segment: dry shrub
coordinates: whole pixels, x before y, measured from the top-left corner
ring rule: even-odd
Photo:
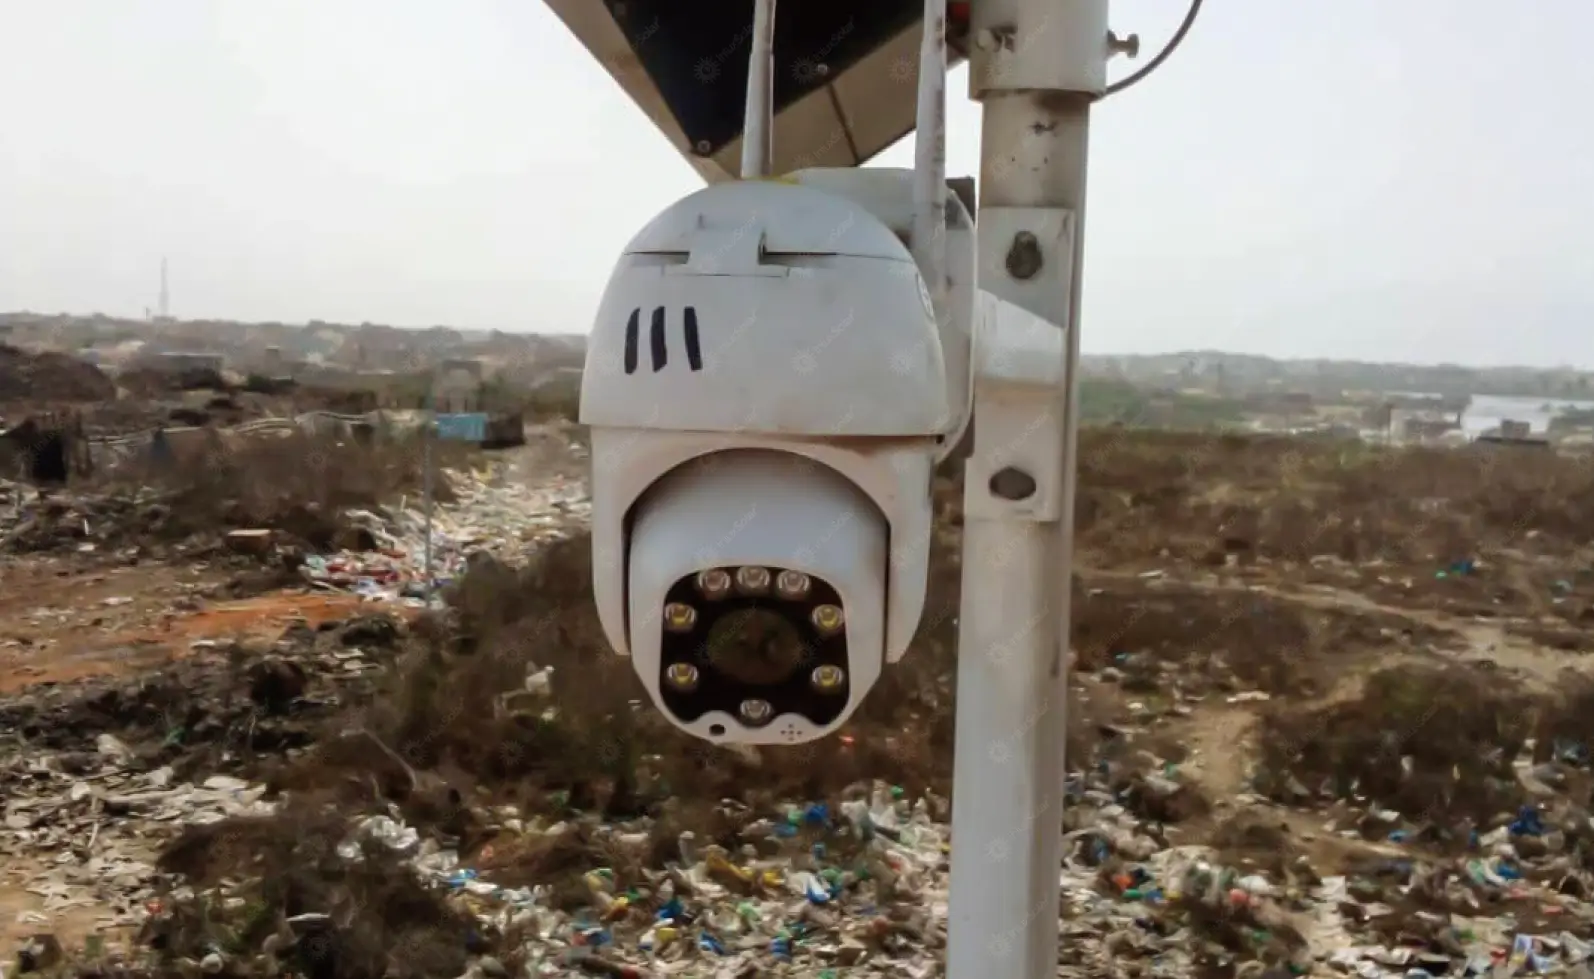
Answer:
[[[1258,785],[1267,795],[1292,802],[1291,777],[1310,792],[1324,789],[1335,798],[1359,796],[1402,813],[1408,820],[1453,827],[1458,819],[1485,820],[1517,804],[1523,793],[1511,766],[1533,728],[1532,703],[1522,690],[1494,672],[1451,663],[1446,666],[1403,666],[1382,670],[1368,677],[1360,697],[1309,711],[1283,705],[1265,714],[1261,722]]]
[[[540,550],[526,567],[516,570],[492,561],[480,561],[451,589],[449,621],[428,623],[418,630],[434,640],[399,663],[391,684],[370,712],[368,726],[419,770],[453,771],[470,781],[519,795],[528,810],[598,809],[615,818],[645,812],[662,818],[659,839],[671,839],[670,826],[689,826],[700,834],[718,817],[706,809],[726,796],[763,807],[804,799],[831,799],[859,781],[880,779],[902,786],[912,797],[927,791],[949,796],[953,750],[960,572],[956,534],[945,534],[933,549],[926,610],[912,648],[901,662],[887,668],[874,689],[838,735],[804,746],[760,748],[754,755],[706,744],[677,731],[654,709],[627,659],[614,655],[602,633],[591,595],[590,538],[583,533]],[[1080,761],[1094,754],[1102,705],[1082,705],[1071,697],[1068,753]],[[530,668],[553,667],[551,696],[540,700],[518,695]],[[727,828],[726,843],[739,845]]]
[[[1563,672],[1555,698],[1540,708],[1535,735],[1535,757],[1539,762],[1559,756],[1581,766],[1590,765],[1590,752],[1594,750],[1594,678],[1568,670]]]
[[[348,861],[336,851],[350,832],[346,818],[335,813],[292,808],[272,817],[234,818],[186,830],[159,857],[160,870],[180,874],[197,887],[208,887],[227,879],[252,881],[240,902],[229,905],[200,898],[172,903],[168,913],[148,922],[143,937],[173,971],[177,958],[199,959],[214,947],[236,956],[257,952],[270,934],[296,934],[285,919],[310,912],[329,915],[329,923],[308,934],[301,928],[287,951],[293,973],[338,979],[423,979],[461,974],[477,941],[477,925],[465,913],[449,908],[438,893],[423,886],[409,869],[375,843],[364,844],[366,859]]]
[[[951,708],[955,638],[952,616],[928,613],[918,643],[901,665],[891,668],[841,735],[810,746],[762,749],[756,762],[745,754],[704,744],[675,730],[655,712],[628,661],[612,653],[601,631],[591,593],[590,539],[583,534],[548,546],[519,571],[487,560],[476,565],[451,590],[452,620],[446,628],[428,627],[439,640],[401,662],[389,693],[372,709],[370,725],[416,767],[452,766],[479,780],[524,787],[529,805],[544,806],[552,792],[567,793],[570,806],[603,808],[613,815],[656,810],[663,799],[674,796],[712,801],[725,795],[742,796],[750,784],[772,798],[824,798],[861,779],[884,778],[916,791],[934,786],[944,790],[950,774]],[[939,554],[931,601],[936,608],[955,609],[956,563]],[[545,700],[504,694],[522,689],[532,668],[553,667],[551,696]]]
[[[1287,975],[1298,974],[1284,964],[1302,960],[1309,952],[1305,938],[1286,916],[1267,906],[1251,904],[1236,906],[1226,901],[1223,894],[1195,894],[1182,892],[1168,902],[1166,914],[1200,938],[1194,963],[1197,976],[1230,976],[1241,974],[1234,969],[1237,962],[1255,961],[1279,967],[1279,971]]]
[[[1356,655],[1372,650],[1431,644],[1453,637],[1445,631],[1391,614],[1359,610],[1317,609],[1271,595],[1244,591],[1223,591],[1174,585],[1150,588],[1143,584],[1112,583],[1088,591],[1075,586],[1072,628],[1079,670],[1094,671],[1113,665],[1123,671],[1125,687],[1139,693],[1179,685],[1196,693],[1205,688],[1233,689],[1237,681],[1248,688],[1304,696],[1314,695],[1327,673],[1340,670]]]
[[[103,477],[108,489],[131,483],[160,489],[164,506],[152,531],[169,540],[229,528],[268,527],[295,536],[320,549],[335,545],[341,528],[340,515],[346,509],[372,507],[391,499],[396,492],[419,492],[425,476],[419,439],[366,442],[296,433],[279,436],[224,436],[203,431],[191,442],[173,448],[173,463],[161,465],[146,461],[121,467]],[[434,481],[435,499],[445,503],[454,498],[445,478]],[[438,455],[435,466],[456,460]],[[460,450],[437,446],[439,454]]]
[[[1441,565],[1539,533],[1544,546],[1575,546],[1594,517],[1594,469],[1588,461],[1551,451],[1492,446],[1387,448],[1355,442],[1305,440],[1282,436],[1162,432],[1122,429],[1082,430],[1077,518],[1081,547],[1109,560],[1147,560],[1169,555],[1207,561],[1230,554],[1300,562],[1322,554],[1362,563],[1374,559],[1406,564]]]

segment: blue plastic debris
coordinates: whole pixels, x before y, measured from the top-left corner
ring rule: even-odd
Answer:
[[[804,895],[809,902],[818,905],[829,903],[833,896],[831,891],[818,877],[810,876],[804,881]]]
[[[1541,815],[1536,808],[1530,805],[1525,805],[1520,809],[1516,819],[1509,824],[1509,832],[1514,836],[1526,836],[1533,837],[1542,836],[1546,831]]]
[[[435,432],[439,439],[456,441],[477,442],[485,441],[488,417],[485,413],[459,413],[455,414],[438,414],[435,419]]]
[[[1588,766],[1590,759],[1590,754],[1587,746],[1581,743],[1556,740],[1554,747],[1555,759],[1565,763],[1581,767]]]
[[[1099,836],[1093,836],[1090,842],[1090,855],[1092,865],[1099,865],[1105,862],[1111,855],[1111,849],[1105,839]]]

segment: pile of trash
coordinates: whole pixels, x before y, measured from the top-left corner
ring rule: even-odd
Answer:
[[[913,798],[887,782],[860,783],[830,801],[759,804],[724,799],[711,810],[609,822],[574,810],[550,819],[511,805],[460,803],[477,829],[468,840],[405,820],[397,806],[359,817],[307,813],[290,798],[266,801],[263,788],[220,777],[186,788],[171,785],[169,770],[104,776],[104,784],[63,778],[56,763],[42,758],[21,772],[56,789],[9,804],[1,853],[53,865],[52,878],[40,884],[59,908],[74,900],[60,885],[96,886],[118,923],[137,922],[177,970],[270,976],[341,949],[344,967],[314,974],[374,975],[354,958],[384,954],[389,975],[507,976],[844,975],[934,976],[945,954],[951,845],[945,798]],[[1395,846],[1342,873],[1320,873],[1305,854],[1270,862],[1208,846],[1172,844],[1168,828],[1139,819],[1092,775],[1072,778],[1064,860],[1059,975],[1079,979],[1208,975],[1402,977],[1576,975],[1594,952],[1590,874],[1564,847],[1566,831],[1551,828],[1564,811],[1525,810],[1454,858],[1421,857]],[[354,890],[396,873],[420,887],[404,904],[414,921],[374,920],[385,904],[355,906]],[[281,879],[260,869],[289,863],[295,871],[319,875],[326,907],[284,902]],[[396,958],[393,949],[425,949],[445,938],[448,948],[426,952],[432,974]],[[1260,820],[1269,810],[1249,796],[1235,803]],[[1360,837],[1357,828],[1327,826],[1325,836]],[[95,830],[112,812],[124,815],[120,828]]]
[[[385,661],[392,657],[404,639],[404,625],[383,615],[364,615],[315,627],[292,623],[275,642],[231,641],[202,638],[191,641],[188,656],[141,675],[96,677],[72,683],[37,685],[0,701],[0,730],[17,745],[0,740],[0,752],[20,745],[30,752],[53,751],[70,761],[104,749],[108,738],[128,747],[116,756],[129,768],[145,770],[174,765],[180,778],[217,772],[245,772],[263,756],[274,756],[312,745],[324,726],[349,711],[356,702],[367,696]]]
[[[178,512],[168,491],[151,486],[120,486],[111,491],[40,491],[32,486],[0,480],[0,553],[110,553],[160,542],[191,552],[223,548],[246,553],[269,554],[287,547],[301,553],[300,573],[312,587],[354,592],[380,600],[417,599],[427,591],[426,573],[428,517],[424,500],[411,493],[390,504],[347,509],[337,514],[291,513],[277,526],[218,526],[211,535],[187,536],[189,514]],[[476,469],[439,471],[438,480],[449,488],[446,502],[434,501],[430,514],[432,587],[442,587],[462,575],[472,555],[482,554],[519,562],[536,545],[563,536],[568,528],[586,521],[591,501],[582,480],[561,478],[534,484],[504,480],[501,463]],[[332,525],[327,537],[345,546],[331,551],[307,547],[305,524]]]
[[[62,491],[42,491],[32,485],[0,479],[0,553],[24,554],[73,552],[85,554],[112,551],[158,535],[172,514],[161,491],[145,487],[109,494]]]
[[[0,853],[50,911],[103,907],[102,927],[137,927],[166,959],[157,974],[308,975],[496,976],[841,975],[939,976],[949,903],[949,800],[877,780],[853,785],[828,798],[780,802],[755,791],[713,804],[683,795],[638,818],[606,819],[556,798],[516,806],[484,785],[425,817],[410,803],[376,801],[353,812],[326,807],[311,794],[193,770],[188,782],[158,746],[134,744],[104,733],[52,739],[35,730],[30,745],[0,766],[5,798]],[[1075,756],[1085,767],[1066,783],[1059,976],[1128,977],[1351,975],[1369,978],[1573,974],[1591,955],[1594,820],[1563,791],[1587,784],[1587,756],[1559,749],[1554,760],[1532,768],[1542,799],[1446,845],[1426,817],[1342,801],[1308,830],[1296,814],[1249,793],[1216,805],[1221,829],[1208,844],[1181,843],[1182,823],[1153,802],[1191,791],[1177,764],[1148,758],[1149,772],[1127,777],[1105,752]],[[384,646],[392,631],[360,620],[327,631],[298,669],[337,672],[331,651]],[[267,696],[274,670],[248,668],[253,713],[264,723],[283,698]],[[330,948],[344,958],[321,972],[306,964]],[[22,922],[48,938],[51,921],[42,914]],[[293,689],[295,701],[318,700],[315,690]]]
[[[361,546],[330,553],[307,555],[300,571],[312,586],[355,592],[375,600],[405,600],[417,605],[429,591],[445,587],[464,574],[471,561],[480,555],[517,563],[539,545],[568,536],[570,529],[585,524],[590,515],[590,497],[583,480],[559,479],[537,484],[506,482],[501,467],[489,466],[482,469],[446,472],[454,500],[448,504],[434,504],[429,519],[423,501],[407,495],[389,507],[346,511],[344,518]],[[427,582],[427,559],[431,560],[431,580]],[[427,546],[428,522],[430,527],[430,551]]]
[[[165,883],[155,866],[163,828],[208,824],[232,817],[269,815],[274,808],[261,800],[266,790],[235,778],[213,774],[197,785],[178,782],[169,765],[141,773],[124,772],[120,767],[131,755],[131,749],[110,735],[101,735],[101,764],[89,764],[80,756],[12,757],[0,769],[0,782],[6,786],[0,848],[8,884],[21,884],[24,891],[42,899],[43,912],[25,912],[16,923],[48,929],[53,915],[79,908],[97,910],[96,928],[111,931],[140,925],[159,904]]]
[[[301,549],[294,573],[309,586],[410,606],[436,586],[454,606],[405,628],[384,617],[291,632],[270,649],[212,648],[154,678],[33,693],[0,707],[0,788],[5,792],[0,851],[51,911],[105,907],[103,922],[140,928],[134,975],[496,978],[502,976],[940,976],[946,951],[950,847],[988,844],[954,839],[947,821],[952,638],[921,638],[910,664],[886,677],[841,736],[801,751],[697,749],[644,707],[629,666],[605,655],[589,596],[590,550],[579,534],[591,504],[578,478],[527,485],[493,466],[448,470],[449,500],[427,510],[417,498],[342,508],[336,546]],[[1441,629],[1237,593],[1229,598],[1140,578],[1134,587],[1078,588],[1075,634],[1084,710],[1072,710],[1061,888],[1059,975],[1078,979],[1322,975],[1402,978],[1566,974],[1587,978],[1594,924],[1594,824],[1586,727],[1531,728],[1546,712],[1487,676],[1488,713],[1450,661],[1439,676],[1365,676],[1361,694],[1303,707],[1305,685],[1343,666],[1345,649],[1424,656],[1448,638]],[[1228,706],[1260,702],[1262,754],[1243,791],[1209,798],[1189,719],[1221,698]],[[50,527],[86,523],[75,546],[100,546],[104,510],[63,495],[22,505]],[[236,527],[223,537],[236,550],[284,551],[284,526]],[[37,932],[17,965],[42,971],[53,921],[28,919]],[[162,501],[124,494],[134,524]],[[1008,954],[1026,922],[1015,921],[990,954]],[[936,606],[956,607],[956,594],[931,583]],[[935,567],[956,587],[956,563],[942,555]],[[992,855],[988,873],[1019,873]]]

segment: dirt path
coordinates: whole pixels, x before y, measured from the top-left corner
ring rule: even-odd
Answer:
[[[313,627],[327,621],[345,619],[369,607],[359,596],[324,592],[278,591],[240,601],[217,601],[205,596],[227,575],[202,567],[160,566],[76,568],[65,562],[10,563],[3,568],[5,587],[0,593],[0,696],[43,683],[64,683],[96,676],[131,676],[188,656],[221,655],[228,642],[244,640],[271,641],[297,620]],[[7,954],[33,934],[52,934],[68,948],[81,948],[88,936],[99,935],[107,945],[119,945],[133,933],[106,904],[83,898],[84,887],[52,889],[51,882],[82,864],[50,862],[48,852],[35,859],[8,856],[0,868],[0,954]],[[93,884],[93,874],[76,884]]]
[[[51,934],[67,949],[81,949],[90,936],[97,936],[108,947],[125,944],[136,934],[136,926],[120,921],[107,904],[81,896],[81,889],[73,888],[80,896],[68,897],[66,888],[51,888],[52,868],[40,861],[12,859],[0,873],[0,948],[7,954],[34,935]]]
[[[1436,653],[1469,663],[1493,665],[1541,692],[1553,689],[1567,670],[1594,675],[1594,657],[1576,655],[1538,643],[1509,629],[1512,623],[1528,624],[1544,613],[1544,606],[1535,606],[1533,614],[1483,619],[1438,609],[1387,604],[1346,588],[1320,584],[1280,584],[1247,579],[1227,579],[1195,576],[1177,579],[1180,587],[1215,592],[1260,594],[1320,610],[1355,611],[1393,616],[1458,634],[1464,641],[1455,649],[1434,649]],[[1145,574],[1092,569],[1082,572],[1087,580],[1123,581],[1146,580]],[[1409,657],[1396,655],[1365,664],[1362,672],[1390,665]]]
[[[9,565],[4,568],[5,586],[0,592],[0,695],[43,683],[64,683],[102,675],[130,675],[206,649],[206,639],[217,645],[230,640],[273,639],[296,620],[312,626],[358,613],[367,604],[358,596],[327,592],[279,591],[240,601],[217,601],[206,597],[227,575],[203,567],[147,566],[86,569],[51,563]]]
[[[1211,813],[1170,828],[1170,837],[1182,843],[1207,843],[1224,837],[1224,826],[1250,822],[1272,828],[1262,836],[1278,840],[1277,856],[1306,859],[1319,873],[1339,873],[1372,857],[1409,858],[1399,846],[1361,839],[1331,813],[1291,809],[1250,794],[1249,777],[1258,720],[1266,709],[1314,710],[1360,697],[1366,678],[1380,669],[1437,658],[1491,667],[1539,694],[1552,694],[1570,671],[1585,675],[1594,673],[1594,657],[1552,648],[1513,631],[1512,624],[1532,621],[1543,609],[1524,608],[1519,618],[1480,618],[1437,609],[1388,604],[1350,590],[1321,584],[1298,584],[1196,575],[1167,579],[1172,586],[1214,593],[1260,594],[1313,609],[1392,617],[1451,633],[1460,640],[1452,644],[1387,649],[1342,659],[1329,687],[1310,699],[1285,695],[1251,701],[1236,697],[1212,697],[1191,706],[1190,713],[1158,731],[1156,740],[1176,743],[1188,752],[1178,771],[1215,805]],[[1086,585],[1139,580],[1153,596],[1161,577],[1131,572],[1089,570],[1082,572]],[[1270,859],[1265,849],[1226,855],[1241,865],[1253,865]]]

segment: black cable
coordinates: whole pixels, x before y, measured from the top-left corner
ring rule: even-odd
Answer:
[[[1121,92],[1143,80],[1164,63],[1181,44],[1193,26],[1205,0],[1192,0],[1183,21],[1173,36],[1154,58],[1138,70],[1125,78],[1108,86],[1105,90],[1103,97]]]

